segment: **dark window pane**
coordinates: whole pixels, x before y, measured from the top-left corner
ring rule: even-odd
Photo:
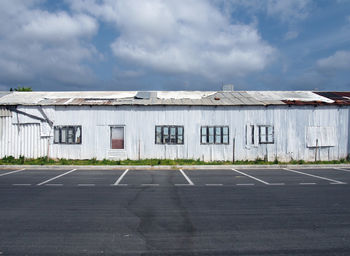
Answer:
[[[184,128],[181,126],[156,126],[156,144],[183,144],[184,137],[183,136],[184,132]]]
[[[64,126],[61,130],[61,143],[67,143],[67,128],[65,127]]]
[[[228,144],[229,143],[228,139],[228,135],[223,135],[223,142],[224,144]]]
[[[163,134],[165,135],[169,135],[169,128],[167,127],[163,127]]]
[[[54,126],[54,143],[58,143],[67,144],[65,143],[74,144],[81,144],[82,138],[82,130],[81,126]]]
[[[260,142],[262,143],[266,143],[266,128],[265,126],[261,126],[259,127],[260,135]]]
[[[60,143],[60,129],[59,128],[55,128],[54,131],[54,143]]]
[[[213,142],[214,144],[214,136],[213,135],[209,135],[208,143],[212,144]]]
[[[176,144],[176,129],[175,127],[171,127],[170,130],[170,144]]]
[[[259,142],[262,143],[274,143],[273,132],[273,126],[259,126]]]
[[[75,143],[80,144],[81,142],[81,128],[78,126],[77,125],[75,132]]]
[[[221,140],[221,127],[215,127],[215,143],[222,143]]]
[[[163,127],[163,144],[165,144],[169,142],[169,128],[167,127]]]
[[[171,136],[176,135],[176,127],[172,127],[171,126],[170,131]]]
[[[183,144],[183,136],[181,135],[179,135],[177,139],[177,143],[179,144]]]
[[[156,126],[156,142],[157,144],[161,144],[162,142],[161,137],[162,139],[162,127],[158,126]]]
[[[69,127],[67,131],[68,131],[67,136],[67,140],[69,144],[72,144],[74,141],[74,129],[73,127]]]

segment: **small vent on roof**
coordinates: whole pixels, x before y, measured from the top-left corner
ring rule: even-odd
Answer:
[[[156,98],[157,96],[157,92],[142,91],[138,91],[136,95],[135,94],[135,99],[149,99]]]
[[[234,91],[234,85],[232,84],[227,84],[222,86],[222,91]]]

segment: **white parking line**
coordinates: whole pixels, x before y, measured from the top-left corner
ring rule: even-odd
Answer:
[[[316,183],[299,183],[299,185],[316,185]]]
[[[223,186],[223,184],[204,184],[207,186]]]
[[[271,184],[267,182],[252,176],[242,172],[235,169],[231,169],[234,171],[250,178],[260,182],[266,185],[270,185]]]
[[[346,172],[350,172],[350,170],[346,169],[338,168],[334,168],[332,169],[344,171]]]
[[[25,168],[18,170],[5,173],[1,174],[0,175],[1,176],[9,175],[10,174],[20,172],[25,170]]]
[[[270,183],[267,185],[281,186],[285,185],[285,183]]]
[[[95,186],[95,184],[79,184],[76,186]]]
[[[193,187],[194,184],[190,179],[185,173],[182,169],[179,169],[179,170],[185,178],[189,184],[186,185],[192,185]],[[176,185],[181,185],[179,184],[178,184]]]
[[[36,185],[39,186],[40,186],[47,183],[51,181],[59,178],[63,176],[73,172],[77,170],[78,169],[75,169],[71,170],[60,175],[56,176],[52,178],[42,182]]]
[[[115,186],[122,185],[124,186],[128,184],[120,184],[120,183],[123,178],[127,173],[129,170],[130,169],[126,169],[123,173],[117,180],[114,184],[111,184]]]
[[[31,186],[31,184],[11,184],[14,186]]]
[[[141,184],[141,186],[159,186],[159,184]]]
[[[332,179],[320,176],[310,174],[294,170],[289,169],[287,168],[283,168],[284,170],[292,172],[301,174],[317,178],[333,182],[330,184],[346,184],[345,182],[339,181]]]
[[[235,184],[238,186],[253,186],[256,184],[252,183],[246,183],[242,184]]]
[[[63,184],[45,184],[45,186],[63,186]]]

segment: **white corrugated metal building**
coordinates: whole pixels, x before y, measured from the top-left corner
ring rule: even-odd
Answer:
[[[100,92],[16,92],[0,94],[0,158],[7,156],[34,158],[42,157],[76,159],[147,159],[151,158],[166,159],[198,159],[206,161],[223,160],[254,160],[258,158],[283,161],[298,160],[312,161],[316,160],[335,160],[346,158],[350,151],[350,136],[349,132],[350,114],[350,92],[274,91],[162,91],[146,92],[124,91]]]

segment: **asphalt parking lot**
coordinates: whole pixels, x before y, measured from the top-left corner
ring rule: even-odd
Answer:
[[[322,255],[350,255],[350,168],[246,169],[191,170],[187,169],[176,170],[92,169],[0,169],[0,255]]]
[[[246,169],[186,170],[179,169],[161,170],[131,170],[127,169],[123,170],[103,169],[96,170],[90,169],[37,169],[26,168],[14,170],[0,169],[0,186],[26,186],[30,187],[37,186],[139,186],[265,186],[290,186],[299,185],[303,186],[320,185],[345,185],[350,184],[350,168],[330,168],[314,169],[316,168],[294,169],[287,168],[279,169]]]

